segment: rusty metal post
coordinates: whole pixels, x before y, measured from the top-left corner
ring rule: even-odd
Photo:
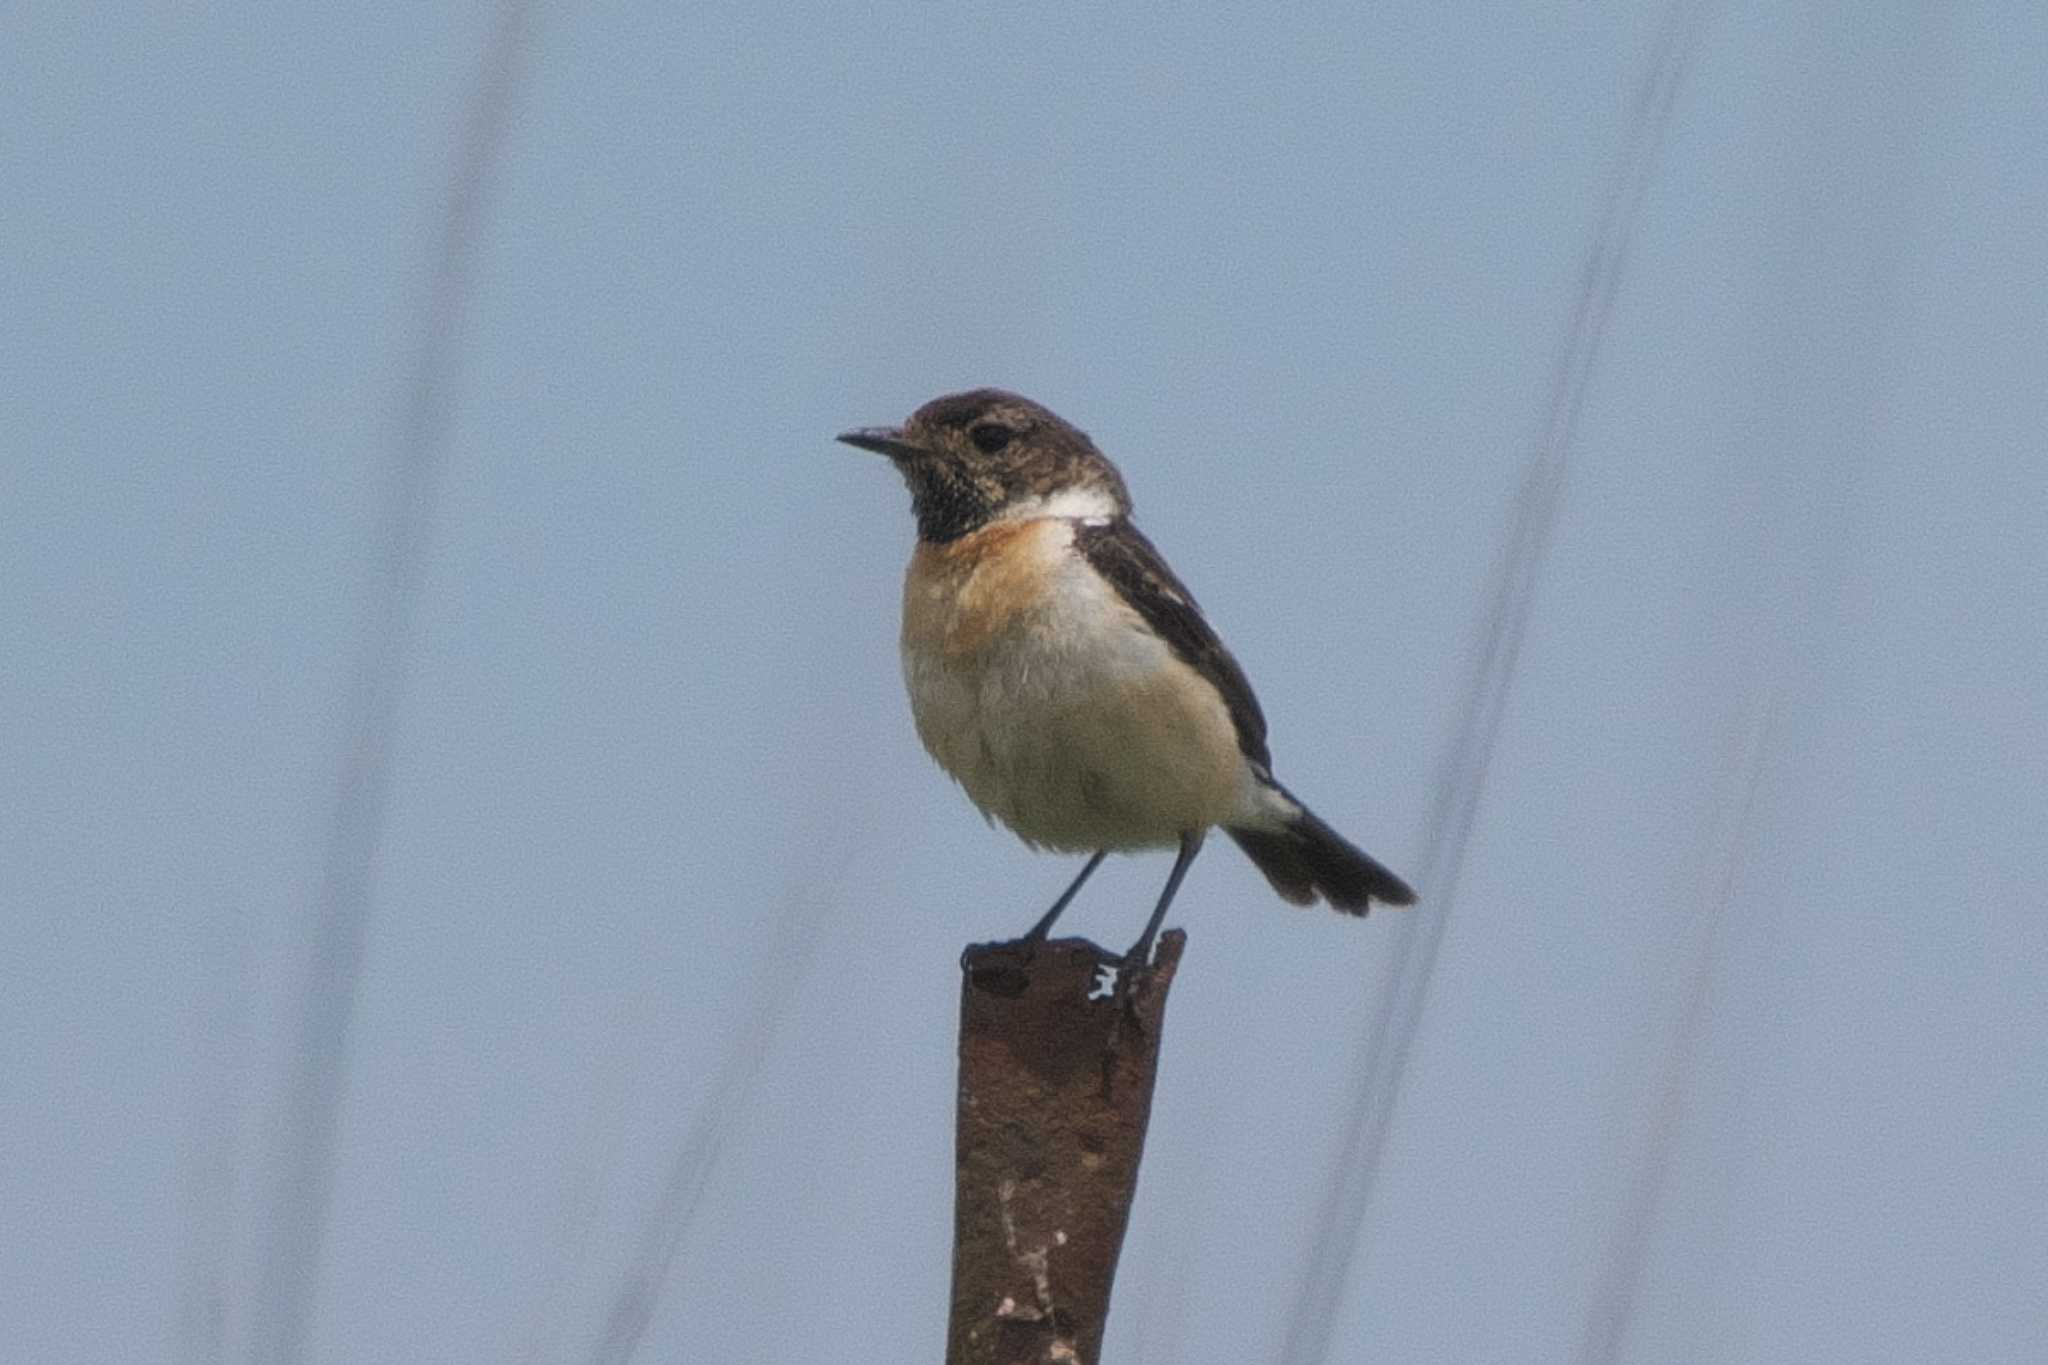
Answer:
[[[1186,939],[1177,929],[1160,936],[1152,970],[1137,986],[1127,1011],[1098,988],[1105,955],[1083,939],[1053,940],[1030,950],[1022,944],[976,945],[963,958],[956,1162],[955,1240],[947,1365],[1097,1365],[1115,1269],[1127,1226],[1150,1108],[1167,995]]]

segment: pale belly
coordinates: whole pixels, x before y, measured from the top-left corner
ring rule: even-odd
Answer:
[[[1032,844],[1070,851],[1135,848],[1174,843],[1183,833],[1228,822],[1252,800],[1251,773],[1237,745],[1234,726],[1219,696],[1089,572],[1063,574],[1028,609],[1012,613],[994,629],[960,629],[954,585],[934,585],[920,602],[915,581],[906,596],[903,662],[916,728],[926,748],[984,812]]]

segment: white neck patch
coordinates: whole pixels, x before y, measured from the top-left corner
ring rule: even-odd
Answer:
[[[1093,522],[1105,522],[1119,515],[1120,510],[1112,493],[1107,489],[1097,486],[1075,486],[1023,501],[1008,509],[1006,516],[1018,519],[1052,518],[1071,519]]]

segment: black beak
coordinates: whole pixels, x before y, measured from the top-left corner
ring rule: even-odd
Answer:
[[[911,457],[920,453],[919,448],[905,440],[899,428],[877,427],[851,430],[840,434],[836,439],[844,443],[888,456],[894,459]]]

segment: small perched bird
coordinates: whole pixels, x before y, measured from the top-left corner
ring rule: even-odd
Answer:
[[[1154,937],[1208,830],[1222,826],[1288,902],[1364,915],[1371,902],[1411,905],[1413,890],[1302,805],[1272,775],[1265,718],[1244,674],[1158,551],[1133,523],[1125,481],[1085,434],[1042,406],[1006,391],[979,389],[936,399],[917,410],[903,427],[850,430],[839,441],[888,456],[909,486],[919,536],[904,587],[901,651],[915,726],[926,749],[991,820],[999,820],[1031,846],[1093,855],[1025,939],[1041,940],[1108,852],[1178,845],[1178,856],[1141,938],[1123,959],[1126,973],[1147,968]]]

